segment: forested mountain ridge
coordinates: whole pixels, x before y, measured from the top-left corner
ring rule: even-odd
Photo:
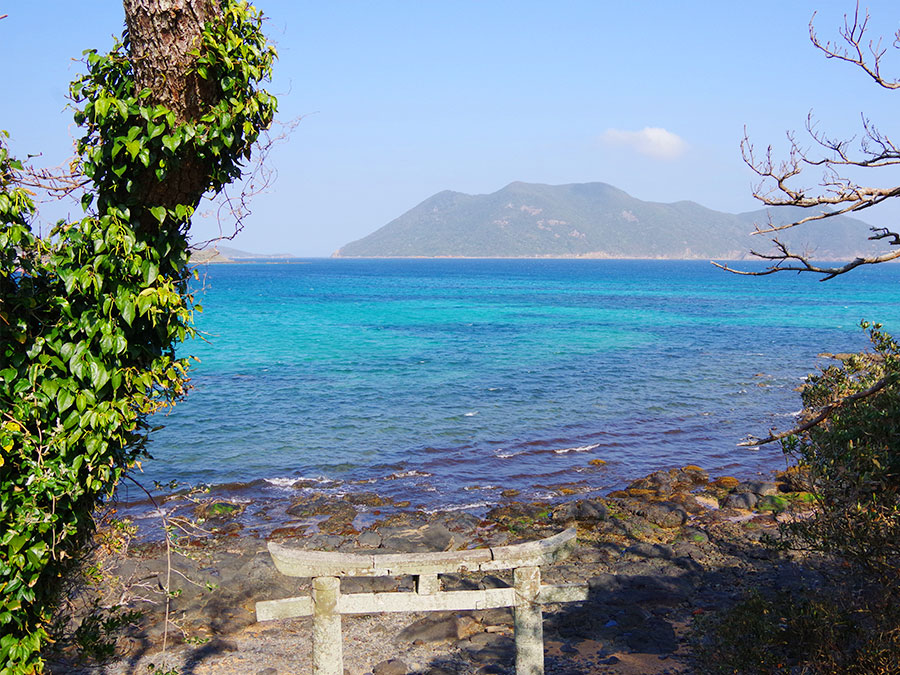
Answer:
[[[371,234],[339,249],[334,257],[593,257],[597,258],[736,259],[747,257],[749,249],[766,250],[771,246],[765,235],[750,236],[755,224],[766,225],[770,219],[765,209],[739,214],[718,212],[691,201],[664,203],[642,201],[613,186],[601,182],[556,186],[515,182],[492,194],[472,195],[450,191],[439,192]],[[783,232],[781,237],[798,249],[813,251],[817,259],[844,258],[873,250],[874,243],[867,240],[869,225],[856,219],[839,216],[811,227]],[[776,223],[786,223],[809,214],[796,208],[768,209]]]

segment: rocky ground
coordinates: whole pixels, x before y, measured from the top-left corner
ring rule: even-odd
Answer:
[[[822,583],[814,568],[764,545],[764,537],[777,534],[777,522],[806,512],[811,496],[798,490],[789,473],[770,481],[741,482],[724,476],[713,480],[697,466],[657,472],[605,497],[553,503],[521,503],[512,495],[482,518],[463,512],[426,514],[371,494],[353,495],[343,500],[306,498],[286,507],[291,519],[268,536],[301,548],[346,551],[445,551],[541,539],[574,524],[579,543],[571,558],[542,569],[544,583],[588,583],[591,595],[586,603],[544,606],[544,633],[547,674],[645,675],[703,672],[691,656],[690,625],[695,618],[729,606],[751,588],[764,587],[778,593]],[[199,537],[196,530],[182,536],[169,574],[165,544],[132,545],[128,551],[100,553],[94,575],[103,587],[103,603],[141,610],[142,616],[82,637],[102,644],[107,634],[116,654],[104,663],[78,663],[62,641],[48,666],[51,673],[167,673],[277,675],[310,672],[311,619],[255,622],[254,602],[309,593],[309,580],[280,576],[271,562],[264,539],[242,533],[233,518],[243,506],[214,500],[197,504],[195,515],[209,535]],[[513,674],[515,657],[510,609],[448,613],[375,615],[343,618],[345,670],[352,675]],[[442,575],[444,591],[509,585],[510,575]],[[345,579],[342,592],[412,590],[412,578]],[[170,573],[170,587],[178,589],[170,601],[170,621],[163,653],[165,604],[161,599]],[[82,615],[90,605],[83,594],[72,603]]]

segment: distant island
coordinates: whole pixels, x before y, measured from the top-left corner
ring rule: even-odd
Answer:
[[[290,254],[261,254],[248,252],[227,246],[213,245],[203,249],[192,251],[190,258],[190,262],[194,264],[215,263],[213,264],[228,263],[234,263],[265,260],[280,261],[295,257]]]
[[[369,235],[340,248],[333,257],[620,258],[685,259],[747,259],[750,250],[767,251],[770,247],[770,235],[750,235],[756,225],[764,226],[771,220],[782,225],[812,214],[800,208],[788,207],[734,214],[712,210],[694,202],[657,203],[639,200],[611,185],[599,182],[556,186],[513,182],[494,194],[472,195],[451,191],[441,191]],[[876,244],[867,240],[869,225],[851,217],[837,216],[822,222],[780,233],[780,239],[820,260],[840,259],[873,251]]]

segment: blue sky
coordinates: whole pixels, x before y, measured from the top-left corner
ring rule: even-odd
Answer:
[[[853,136],[859,129],[863,111],[890,134],[899,94],[883,90],[852,66],[827,59],[810,45],[807,26],[813,13],[821,37],[833,37],[852,1],[662,2],[444,0],[295,2],[287,0],[258,0],[281,56],[271,91],[279,96],[281,120],[302,119],[287,141],[273,152],[269,162],[279,175],[267,193],[255,197],[254,211],[232,245],[246,250],[320,256],[370,232],[443,189],[489,194],[516,180],[554,184],[607,181],[641,199],[666,202],[687,199],[721,210],[742,211],[758,208],[750,194],[753,176],[741,161],[739,145],[745,124],[757,145],[785,148],[784,131],[802,128],[809,111],[834,135]],[[0,58],[4,64],[4,94],[0,99],[0,127],[10,131],[17,155],[42,153],[37,164],[58,165],[73,153],[71,111],[65,110],[67,84],[81,69],[76,59],[85,47],[107,48],[122,26],[123,12],[118,2],[0,1]],[[870,3],[872,35],[891,37],[900,24],[900,2],[880,0]],[[219,227],[211,217],[195,225],[198,240],[212,237]],[[900,215],[898,206],[867,216],[875,225]],[[76,205],[46,207],[47,218],[77,213]],[[879,170],[873,182],[900,184],[891,170]],[[900,77],[900,59],[888,53],[887,71]]]

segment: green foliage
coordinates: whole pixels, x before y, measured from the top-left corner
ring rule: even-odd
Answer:
[[[795,457],[808,472],[812,492],[817,495],[817,507],[812,518],[788,524],[786,531],[795,544],[819,550],[834,552],[876,574],[888,583],[896,584],[900,563],[900,384],[900,351],[896,342],[877,325],[863,324],[869,331],[874,352],[853,356],[841,365],[827,368],[809,380],[802,396],[807,410],[815,410],[870,388],[883,380],[886,386],[872,395],[841,404],[826,422],[810,430],[804,439],[790,438],[784,445],[785,451]]]
[[[856,592],[804,593],[796,595],[784,592],[768,598],[757,592],[750,594],[728,610],[703,617],[695,621],[692,630],[695,654],[701,666],[700,672],[712,674],[773,675],[834,675],[887,675],[900,672],[900,611],[893,597],[872,597],[855,588]]]
[[[223,3],[221,19],[206,25],[195,55],[196,74],[218,86],[217,102],[193,120],[181,120],[161,106],[149,104],[150,91],[136,91],[126,38],[107,55],[86,51],[87,73],[72,84],[72,97],[81,107],[74,116],[85,132],[78,144],[82,173],[93,181],[82,202],[87,215],[78,222],[58,224],[49,239],[36,238],[29,225],[36,207],[20,181],[21,163],[10,157],[0,137],[0,413],[0,668],[1,674],[38,672],[43,668],[39,654],[60,576],[92,528],[91,510],[111,493],[124,472],[144,453],[149,415],[184,395],[188,362],[175,356],[175,345],[193,335],[186,234],[199,194],[178,204],[155,197],[154,187],[189,166],[203,175],[202,189],[217,191],[237,177],[259,133],[271,123],[276,101],[258,85],[270,75],[275,53],[261,32],[261,16],[249,5],[229,0]]]

